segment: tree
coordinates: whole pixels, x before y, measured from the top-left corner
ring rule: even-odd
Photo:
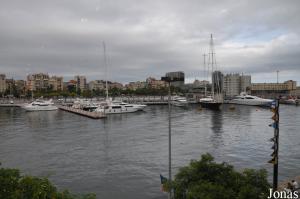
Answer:
[[[169,190],[173,187],[175,195],[175,199],[250,199],[259,199],[266,198],[269,191],[270,186],[267,180],[267,174],[266,170],[258,170],[246,169],[241,173],[234,170],[234,167],[226,163],[216,163],[210,154],[204,154],[200,161],[192,160],[188,166],[181,168],[175,177],[174,181],[165,185]]]

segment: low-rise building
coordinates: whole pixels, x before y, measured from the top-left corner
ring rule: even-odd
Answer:
[[[129,82],[125,87],[130,90],[135,90],[139,89],[146,88],[146,84],[147,86],[146,82],[138,81],[136,82]]]
[[[290,95],[297,90],[297,82],[292,80],[289,80],[282,83],[252,83],[251,88],[251,93],[254,95],[272,98],[282,96]]]
[[[89,90],[104,90],[105,88],[105,81],[101,80],[93,80],[92,82],[91,80],[88,84]]]
[[[146,83],[148,88],[158,89],[167,87],[167,82],[160,80],[156,80],[155,78],[151,77],[150,77],[146,79]]]
[[[110,82],[108,83],[109,89],[115,88],[119,89],[123,89],[123,84],[118,82]]]

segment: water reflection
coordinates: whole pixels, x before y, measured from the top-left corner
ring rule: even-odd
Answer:
[[[211,143],[212,143],[214,148],[216,149],[220,148],[218,147],[223,144],[223,140],[222,135],[224,131],[223,130],[223,115],[222,111],[212,111],[211,114],[211,128],[212,132],[211,137]]]

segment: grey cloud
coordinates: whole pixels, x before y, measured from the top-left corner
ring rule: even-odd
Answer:
[[[250,73],[259,80],[262,73],[279,70],[284,71],[300,82],[300,70],[299,63],[300,43],[299,45],[300,32],[298,23],[300,2],[296,0],[286,1],[276,1],[270,0],[262,1],[254,0],[236,1],[232,0],[220,1],[198,0],[184,1],[157,1],[123,0],[106,1],[100,0],[54,0],[50,1],[30,0],[25,1],[17,0],[1,1],[0,14],[0,71],[23,79],[28,72],[48,72],[52,74],[63,75],[69,78],[76,74],[87,75],[89,79],[104,77],[102,40],[106,42],[109,61],[109,77],[114,80],[124,82],[142,80],[149,76],[159,77],[168,71],[183,70],[190,78],[197,77],[203,77],[202,54],[208,50],[210,32],[214,34],[216,51],[220,69],[226,72],[239,72]],[[287,37],[287,41],[279,39],[284,35]]]

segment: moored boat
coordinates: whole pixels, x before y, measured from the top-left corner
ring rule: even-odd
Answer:
[[[255,96],[249,95],[244,92],[243,92],[238,96],[234,97],[234,98],[228,101],[228,103],[233,104],[247,105],[254,106],[270,106],[273,100],[269,99],[265,99]]]
[[[57,107],[56,107],[52,101],[52,99],[48,100],[36,99],[38,100],[33,101],[32,103],[23,105],[22,108],[23,108],[27,111],[51,111],[56,110],[59,108]]]
[[[188,105],[188,102],[186,98],[187,97],[175,96],[173,98],[172,96],[171,103],[172,105],[176,106],[183,107]]]

